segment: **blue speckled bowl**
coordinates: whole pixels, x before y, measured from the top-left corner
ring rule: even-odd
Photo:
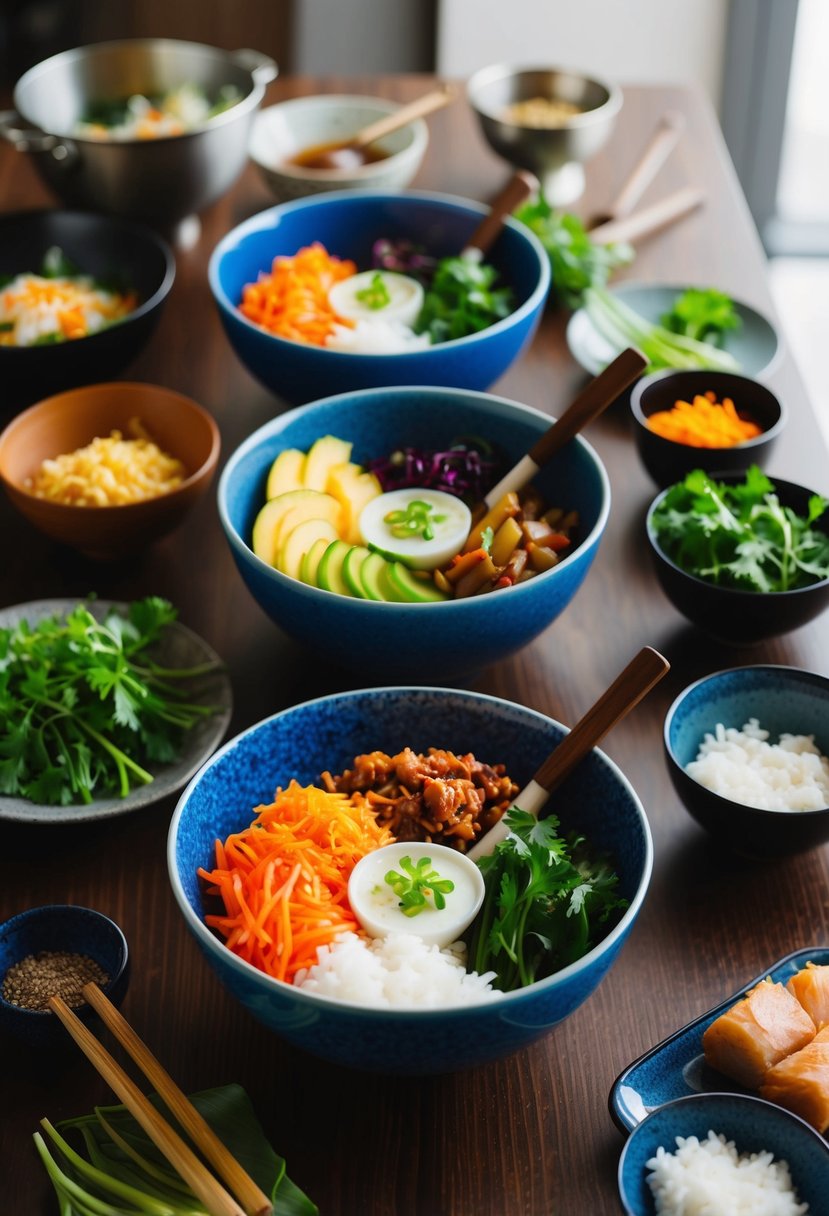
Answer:
[[[509,316],[480,333],[413,352],[387,355],[368,355],[339,352],[279,338],[246,319],[238,310],[244,286],[269,269],[275,256],[292,254],[318,240],[333,255],[354,260],[360,269],[370,269],[372,245],[379,237],[407,238],[438,257],[459,254],[488,209],[481,204],[447,195],[423,192],[395,194],[348,190],[302,199],[273,207],[248,219],[228,233],[215,248],[209,263],[209,281],[224,328],[241,362],[273,392],[295,404],[346,390],[404,384],[431,384],[484,390],[503,374],[530,341],[537,326],[550,285],[549,259],[539,241],[524,225],[509,219],[486,258],[499,270],[502,282],[512,287],[517,305]]]
[[[493,697],[443,689],[387,688],[336,695],[302,704],[259,723],[224,746],[188,785],[175,810],[168,840],[168,865],[173,890],[188,926],[223,983],[262,1022],[293,1043],[317,1055],[358,1068],[393,1074],[429,1074],[454,1070],[498,1058],[539,1037],[579,1007],[611,967],[642,905],[652,869],[652,845],[647,819],[634,791],[616,765],[595,749],[555,795],[555,810],[565,827],[579,828],[597,848],[611,851],[629,908],[607,937],[583,959],[535,985],[486,1004],[444,1011],[372,1010],[306,993],[271,978],[233,955],[204,924],[205,904],[196,868],[212,865],[214,841],[249,824],[254,806],[271,800],[276,786],[294,777],[308,785],[324,770],[341,771],[360,753],[377,748],[394,753],[407,744],[417,750],[441,745],[493,763],[504,762],[510,775],[522,788],[564,733],[564,728],[544,715]]]
[[[111,980],[102,989],[113,1004],[119,1005],[127,990],[129,978],[129,957],[126,939],[117,924],[105,915],[92,909],[75,905],[48,905],[23,911],[0,925],[0,982],[9,968],[31,954],[46,951],[62,951],[87,955],[96,961]],[[4,1000],[0,994],[0,1029],[37,1048],[51,1048],[71,1045],[70,1036],[55,1015],[21,1008]],[[98,1019],[91,1007],[85,1004],[73,1011],[87,1024]]]
[[[665,1104],[642,1121],[630,1135],[620,1158],[618,1178],[622,1207],[627,1216],[654,1216],[656,1208],[648,1183],[646,1164],[660,1146],[671,1152],[676,1150],[675,1136],[694,1136],[703,1141],[711,1130],[733,1141],[739,1153],[771,1152],[777,1161],[784,1160],[788,1163],[793,1183],[801,1203],[809,1202],[809,1213],[819,1216],[826,1211],[826,1197],[829,1192],[829,1148],[823,1138],[803,1120],[780,1107],[755,1097],[725,1093],[712,1093],[687,1096]]]
[[[279,452],[292,446],[306,451],[317,437],[330,433],[354,442],[353,459],[360,462],[389,453],[399,446],[442,447],[460,435],[481,435],[503,451],[506,469],[519,459],[551,424],[549,415],[504,399],[465,390],[411,387],[350,393],[324,400],[280,416],[253,433],[232,455],[219,481],[219,515],[239,571],[258,604],[288,633],[336,663],[382,679],[443,681],[498,660],[527,644],[560,615],[582,583],[595,556],[610,510],[610,486],[604,467],[593,449],[579,437],[565,447],[534,481],[552,504],[579,511],[580,521],[575,549],[550,571],[514,588],[458,601],[429,604],[392,604],[353,599],[307,586],[280,573],[253,554],[250,544],[253,522],[264,500],[268,469]]]
[[[737,667],[709,675],[688,686],[676,699],[665,716],[664,747],[669,773],[675,789],[689,813],[721,843],[747,857],[777,856],[810,849],[829,840],[829,808],[800,812],[772,811],[743,806],[704,788],[683,770],[695,758],[706,732],[712,732],[718,723],[739,729],[751,718],[757,718],[761,727],[771,732],[771,742],[776,742],[781,733],[813,735],[820,751],[829,757],[829,679],[797,668],[769,665]]]

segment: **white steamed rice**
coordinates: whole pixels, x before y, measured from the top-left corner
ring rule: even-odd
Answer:
[[[676,1137],[676,1152],[668,1152],[662,1146],[645,1164],[652,1172],[647,1178],[656,1206],[657,1216],[805,1216],[809,1211],[808,1203],[801,1204],[793,1187],[788,1164],[784,1161],[775,1161],[770,1151],[739,1155],[733,1142],[709,1130],[707,1138],[701,1142],[696,1136]]]
[[[318,948],[318,964],[297,972],[293,985],[309,992],[376,1008],[429,1009],[474,1004],[500,997],[502,993],[490,986],[495,973],[467,973],[465,966],[465,947],[460,941],[442,950],[414,935],[396,933],[368,941],[349,931],[338,935],[333,944]]]
[[[811,811],[829,806],[829,760],[816,748],[813,736],[781,734],[778,743],[768,743],[769,732],[760,727],[758,719],[752,718],[740,730],[717,724],[715,732],[706,734],[696,759],[686,766],[686,772],[695,780],[713,792],[743,805],[774,811]]]
[[[333,331],[326,340],[326,348],[348,353],[371,354],[395,354],[427,349],[430,345],[429,334],[416,335],[411,328],[400,321],[377,319],[358,319],[353,328],[345,325],[334,324]]]

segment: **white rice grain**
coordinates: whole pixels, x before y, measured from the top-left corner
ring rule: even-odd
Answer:
[[[686,772],[695,780],[713,792],[744,805],[768,810],[797,812],[815,810],[829,806],[829,761],[816,747],[813,736],[781,734],[778,743],[768,743],[769,732],[760,727],[758,719],[752,718],[740,730],[718,723],[714,733],[706,733],[696,759],[686,766]]]

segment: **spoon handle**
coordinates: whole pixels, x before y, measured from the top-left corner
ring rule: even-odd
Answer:
[[[702,205],[706,197],[705,192],[698,188],[689,186],[681,189],[652,205],[618,220],[612,220],[597,227],[590,233],[590,239],[597,244],[608,244],[616,242],[633,242],[648,236],[682,218]]]
[[[511,804],[537,816],[545,804],[549,795],[606,734],[635,707],[670,668],[668,661],[652,647],[644,647],[626,667],[588,711],[553,750],[524,789]],[[489,854],[509,833],[503,817],[467,853],[474,861]]]
[[[685,128],[685,119],[683,114],[677,111],[669,111],[662,118],[638,161],[633,168],[615,201],[609,209],[609,218],[615,220],[620,219],[631,212],[678,142]]]
[[[586,425],[600,414],[631,384],[642,374],[648,362],[636,349],[628,348],[617,356],[604,370],[589,383],[560,416],[536,442],[526,455],[488,492],[484,500],[485,509],[490,509],[507,493],[522,489],[542,467]]]
[[[447,105],[457,97],[457,91],[454,86],[446,84],[430,92],[366,127],[348,141],[348,146],[354,148],[364,148],[412,121]]]
[[[539,189],[538,179],[530,172],[520,169],[510,179],[491,204],[490,209],[467,242],[461,254],[462,257],[478,261],[487,253],[500,232],[505,220],[530,194]]]

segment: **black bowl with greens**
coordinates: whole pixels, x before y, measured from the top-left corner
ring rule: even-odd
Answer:
[[[133,361],[151,336],[175,278],[175,261],[169,246],[151,230],[126,221],[80,212],[46,210],[0,215],[0,290],[18,275],[29,273],[64,277],[88,276],[103,288],[135,296],[133,308],[119,320],[83,337],[55,341],[50,335],[32,345],[0,345],[0,410],[5,415],[42,398],[79,385],[114,379]]]
[[[709,636],[732,645],[749,645],[790,632],[815,618],[829,606],[829,502],[811,490],[776,478],[770,479],[754,465],[750,469],[709,474],[697,469],[656,496],[647,513],[646,528],[658,581],[674,607]]]

